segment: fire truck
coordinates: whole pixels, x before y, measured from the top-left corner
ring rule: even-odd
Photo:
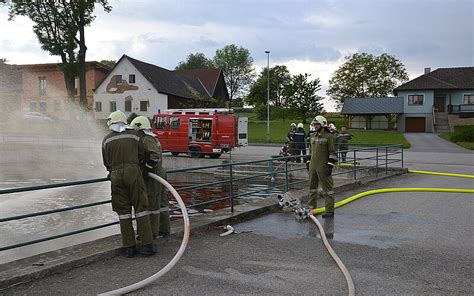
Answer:
[[[233,113],[232,109],[220,109],[171,109],[156,113],[152,119],[152,130],[156,135],[161,144],[163,152],[170,152],[175,156],[181,153],[189,154],[192,158],[205,157],[207,154],[211,159],[219,158],[222,154],[230,151],[238,146],[248,146],[247,128],[248,122],[248,117],[241,117],[237,118]]]

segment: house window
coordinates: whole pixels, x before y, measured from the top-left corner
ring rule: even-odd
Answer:
[[[41,95],[45,95],[46,93],[46,77],[39,77],[39,94]]]
[[[474,104],[474,94],[465,94],[463,100],[463,104]]]
[[[408,105],[423,105],[424,97],[424,95],[408,95]]]
[[[180,123],[180,118],[178,117],[170,117],[170,129],[176,130],[179,129]]]
[[[96,101],[95,104],[95,111],[98,112],[102,112],[102,102],[98,101]]]
[[[149,101],[140,101],[140,111],[142,111],[146,112],[148,108],[149,104]]]
[[[110,104],[110,112],[113,112],[117,110],[116,103],[115,101],[111,101]]]
[[[54,103],[54,111],[60,111],[61,102],[59,100],[55,100]]]
[[[31,112],[37,111],[36,110],[37,106],[37,102],[33,101],[30,101],[30,105],[29,108]]]
[[[131,112],[132,110],[132,101],[128,100],[130,101],[125,101],[125,112]]]
[[[39,105],[40,111],[44,112],[47,111],[47,106],[45,101],[40,101]]]
[[[130,74],[129,77],[129,83],[135,83],[135,74]]]
[[[122,84],[122,75],[115,75],[116,83],[118,85]]]

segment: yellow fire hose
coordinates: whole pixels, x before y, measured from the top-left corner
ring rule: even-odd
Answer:
[[[473,189],[442,188],[441,188],[387,188],[383,189],[379,189],[366,191],[355,195],[335,203],[335,208],[337,208],[347,204],[362,197],[375,194],[391,192],[440,192],[463,193],[474,193]],[[454,177],[469,178],[474,178],[474,175],[464,174],[455,174],[449,173],[435,172],[412,170],[408,170],[409,173],[428,174],[433,175]],[[325,207],[320,207],[310,211],[311,214],[319,214],[325,212]]]
[[[463,193],[474,193],[473,189],[442,188],[386,188],[384,189],[379,189],[366,191],[352,196],[336,203],[335,204],[335,208],[340,207],[360,198],[366,196],[380,193],[395,192],[440,192]],[[331,247],[326,237],[323,227],[314,215],[325,212],[325,207],[321,207],[309,211],[309,218],[315,223],[319,230],[323,241],[328,251],[338,266],[345,277],[348,287],[348,295],[351,296],[355,295],[355,290],[353,281],[347,269]],[[432,175],[467,178],[474,178],[474,175],[464,174],[457,174],[436,172],[412,170],[408,170],[409,173],[428,174]]]

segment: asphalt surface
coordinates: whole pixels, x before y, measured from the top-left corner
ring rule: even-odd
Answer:
[[[411,145],[409,151],[416,152],[427,152],[450,153],[468,153],[473,151],[462,147],[453,143],[440,138],[437,134],[433,133],[404,133],[405,138]]]
[[[334,221],[324,221],[327,233],[333,231],[334,238],[331,244],[353,277],[357,295],[404,294],[450,295],[455,294],[467,295],[473,293],[472,273],[474,260],[472,214],[474,210],[473,195],[456,193],[388,193],[366,197],[338,209]],[[184,256],[169,273],[152,285],[134,293],[138,295],[172,294],[178,295],[297,294],[321,294],[342,295],[348,293],[343,276],[324,248],[315,226],[310,222],[298,223],[291,213],[275,213],[233,226],[238,233],[223,238],[218,235],[223,230],[217,229],[193,234]],[[95,294],[136,282],[152,274],[165,265],[173,256],[180,244],[179,236],[157,242],[158,253],[155,257],[126,259],[119,257],[78,268],[64,274],[57,275],[1,292],[5,295],[28,295],[37,294],[60,295],[74,295]],[[468,179],[412,174],[406,174],[372,184],[356,191],[341,193],[344,197],[370,189],[394,187],[432,187],[473,188],[472,179]],[[458,153],[437,153],[438,164],[427,164],[433,155],[424,160],[423,153],[416,153],[410,163],[410,168],[449,172],[474,174],[473,153],[462,154],[460,161]]]

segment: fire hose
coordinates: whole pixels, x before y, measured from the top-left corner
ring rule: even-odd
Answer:
[[[99,294],[100,295],[119,295],[131,292],[142,288],[146,286],[155,281],[164,275],[173,268],[175,264],[179,261],[185,250],[189,239],[190,231],[190,224],[188,215],[186,207],[182,199],[176,190],[172,186],[172,185],[162,178],[152,173],[148,173],[149,176],[162,184],[170,191],[177,201],[183,215],[184,227],[184,233],[182,242],[177,252],[170,262],[160,270],[151,276],[141,281],[125,287],[118,289]]]
[[[279,203],[282,207],[286,207],[295,208],[295,214],[298,219],[310,218],[315,223],[319,230],[325,246],[345,277],[348,287],[348,295],[352,296],[355,295],[355,290],[353,281],[347,269],[331,247],[326,237],[323,227],[314,215],[325,212],[325,207],[317,208],[312,210],[301,207],[298,200],[291,198],[281,196]],[[384,189],[370,190],[352,196],[336,203],[334,207],[336,208],[340,207],[365,196],[382,193],[393,192],[440,192],[463,193],[474,193],[473,189],[441,188],[386,188]],[[464,174],[458,174],[424,171],[408,170],[409,173],[428,174],[433,175],[454,177],[467,178],[474,178],[474,175]]]

